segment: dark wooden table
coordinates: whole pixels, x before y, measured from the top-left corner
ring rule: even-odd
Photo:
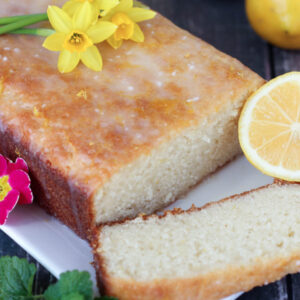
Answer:
[[[143,0],[154,9],[160,12],[170,19],[179,26],[188,30],[216,47],[224,52],[237,58],[246,65],[266,79],[272,78],[286,72],[294,70],[300,70],[300,51],[286,51],[273,47],[262,40],[255,34],[249,25],[246,18],[243,0]],[[239,300],[300,300],[300,274],[287,277],[275,283],[262,287],[256,288],[240,297]],[[20,257],[25,257],[36,263],[38,270],[34,288],[37,293],[44,289],[47,285],[56,280],[39,263],[35,261],[6,235],[0,231],[0,256],[5,255],[16,255]]]

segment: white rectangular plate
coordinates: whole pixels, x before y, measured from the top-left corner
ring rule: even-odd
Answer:
[[[93,260],[92,253],[88,243],[82,240],[78,237],[68,228],[36,206],[32,205],[28,206],[17,207],[10,215],[7,224],[0,228],[6,233],[37,260],[49,270],[54,276],[58,277],[62,272],[75,269],[89,271],[93,280],[95,293],[97,293],[95,274],[94,270],[91,264]],[[167,209],[178,207],[184,209],[188,209],[193,204],[199,207],[209,202],[216,201],[225,197],[267,184],[272,182],[272,178],[265,176],[248,163],[244,156],[240,156],[190,191],[184,198],[178,200]],[[227,300],[234,300],[241,294],[237,294],[225,299]]]

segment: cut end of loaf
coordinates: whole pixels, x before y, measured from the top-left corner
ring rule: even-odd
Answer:
[[[109,294],[125,299],[217,299],[241,291],[249,290],[255,286],[276,280],[289,273],[300,271],[300,196],[300,184],[274,184],[269,186],[227,199],[200,210],[192,210],[188,212],[169,214],[162,218],[158,217],[140,218],[111,226],[102,226],[96,257],[100,258],[106,290]]]
[[[97,223],[99,224],[136,216],[140,213],[148,214],[163,208],[170,204],[180,195],[184,194],[194,185],[221,166],[232,159],[241,152],[237,135],[237,117],[247,96],[247,94],[234,103],[228,103],[227,107],[203,119],[196,125],[188,128],[179,133],[175,133],[148,155],[143,155],[111,178],[96,194],[94,200],[94,208]]]

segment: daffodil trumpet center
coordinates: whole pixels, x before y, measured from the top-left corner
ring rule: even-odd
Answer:
[[[8,182],[9,178],[8,176],[3,176],[1,177],[0,178],[0,202],[4,200],[7,195],[12,189]]]
[[[111,20],[112,22],[113,23],[118,26],[118,27],[114,34],[114,38],[118,41],[123,39],[126,40],[130,39],[133,36],[134,32],[134,23],[126,14],[119,12],[121,13],[116,13],[112,18]]]
[[[84,32],[78,31],[73,31],[68,35],[67,35],[65,40],[64,43],[64,48],[69,51],[72,52],[76,52],[80,53],[86,51],[86,49],[93,45],[93,43],[89,37]]]

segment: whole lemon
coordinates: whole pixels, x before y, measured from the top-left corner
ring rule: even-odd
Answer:
[[[300,0],[246,0],[246,10],[248,18],[254,30],[264,39],[277,46],[288,49],[300,49]]]

